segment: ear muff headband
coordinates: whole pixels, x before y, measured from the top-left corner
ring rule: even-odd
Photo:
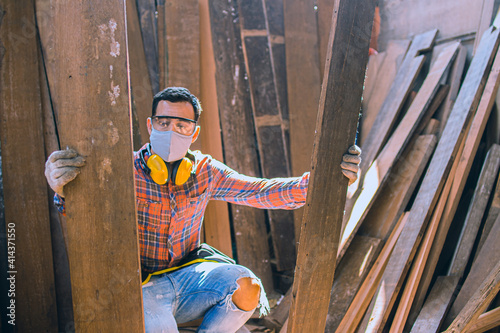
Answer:
[[[171,178],[175,185],[183,185],[188,180],[192,170],[193,164],[189,158],[185,157],[181,160],[166,164],[159,155],[153,154],[149,157],[147,163],[145,161],[146,148],[140,152],[141,161],[147,174],[150,174],[154,182],[160,185],[164,184]],[[148,146],[147,150],[151,155],[150,146]]]

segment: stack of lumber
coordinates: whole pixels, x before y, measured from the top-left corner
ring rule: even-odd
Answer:
[[[347,202],[343,233],[337,259],[338,264],[335,274],[325,332],[483,332],[500,325],[497,294],[500,287],[500,207],[500,145],[485,141],[485,128],[494,104],[500,82],[499,30],[498,19],[485,31],[470,63],[466,65],[466,48],[457,40],[436,45],[437,30],[428,31],[406,41],[390,41],[385,51],[371,57],[367,70],[363,102],[363,120],[360,138],[363,150],[362,177]],[[289,292],[280,304],[265,320],[265,326],[286,333],[287,315],[291,297]]]

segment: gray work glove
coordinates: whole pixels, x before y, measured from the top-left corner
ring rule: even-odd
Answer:
[[[54,151],[49,157],[45,165],[45,175],[50,186],[54,191],[62,197],[64,197],[63,187],[77,176],[80,172],[80,168],[85,165],[85,159],[73,149],[65,149],[67,150]]]
[[[358,146],[354,145],[349,148],[347,153],[343,155],[343,161],[341,164],[342,171],[345,176],[349,179],[349,185],[353,184],[358,178],[359,169],[359,165],[361,162],[361,150]]]

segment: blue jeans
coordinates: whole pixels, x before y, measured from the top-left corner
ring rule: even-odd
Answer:
[[[244,311],[238,308],[232,301],[232,296],[238,287],[237,280],[246,277],[256,278],[261,286],[261,290],[259,306],[261,315],[265,315],[269,309],[268,303],[265,292],[259,279],[248,269],[242,266],[222,263],[204,262],[185,267],[176,271],[151,277],[150,281],[143,286],[143,297],[146,332],[178,332],[177,323],[185,323],[203,317],[203,321],[196,332],[205,333],[235,333],[250,318],[254,311]]]

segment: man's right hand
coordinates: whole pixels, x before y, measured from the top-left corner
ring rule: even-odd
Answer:
[[[62,197],[64,197],[63,187],[77,176],[80,172],[80,168],[85,165],[85,159],[73,149],[65,149],[67,150],[54,151],[49,157],[45,165],[45,175],[50,186],[54,191]]]

